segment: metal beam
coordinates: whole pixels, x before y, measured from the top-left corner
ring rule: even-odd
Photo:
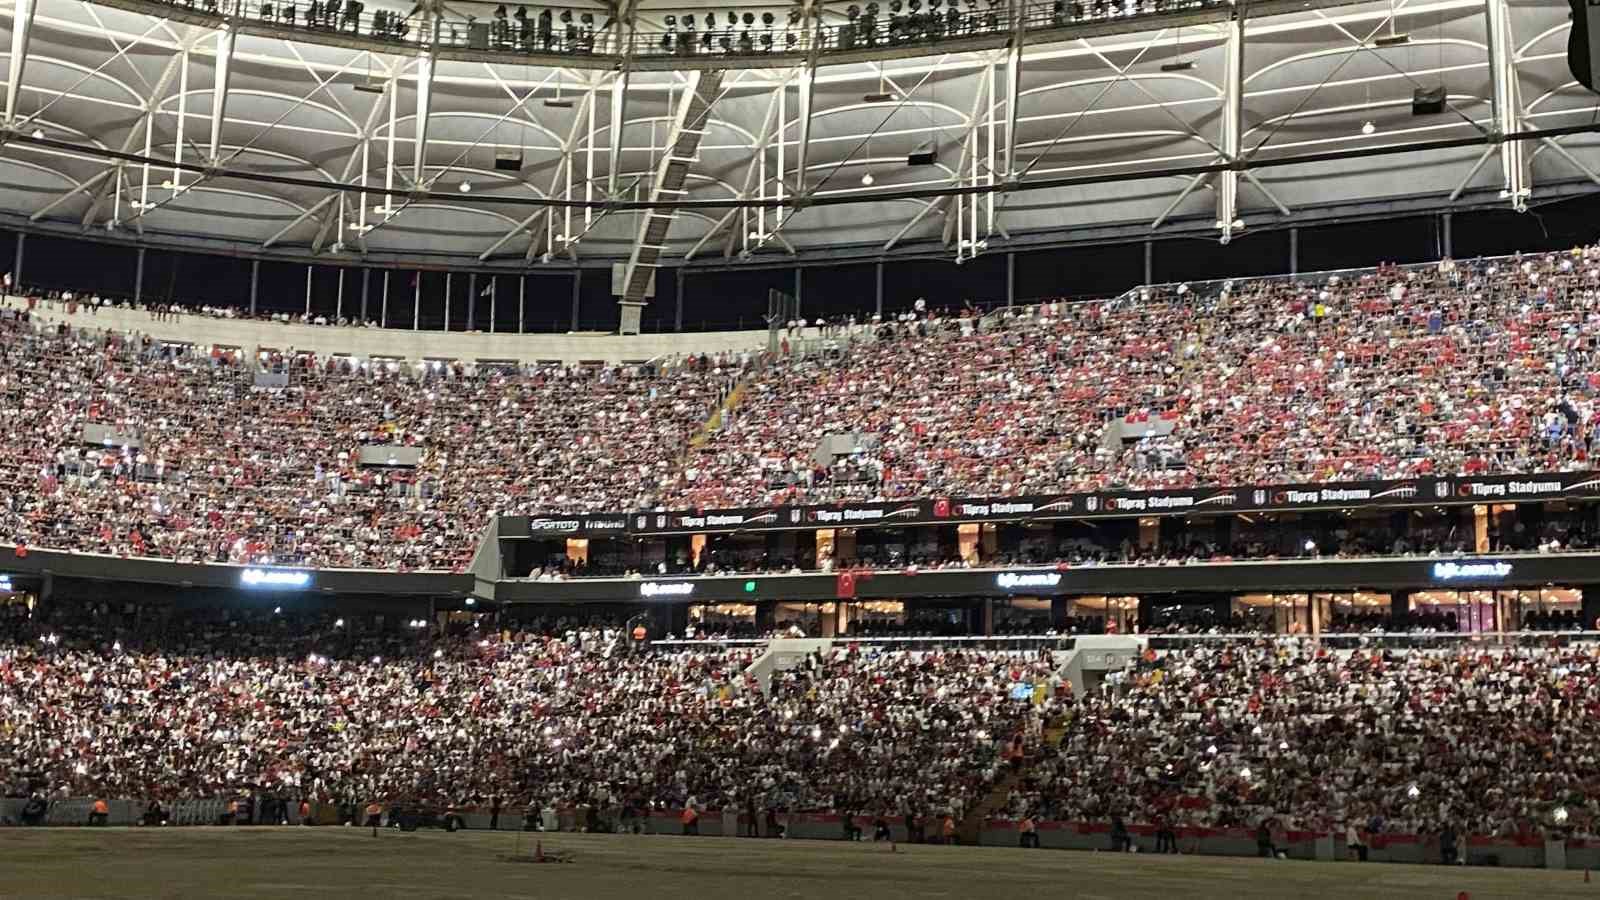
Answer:
[[[546,196],[555,196],[565,174],[569,174],[576,155],[577,140],[584,127],[587,112],[594,99],[593,91],[585,93],[576,110],[565,141],[562,146],[562,153],[552,177]],[[530,264],[541,252],[540,248],[551,249],[547,237],[551,232],[556,207],[545,207],[526,220],[530,225],[543,212],[543,221],[538,229],[530,232],[530,242],[524,256],[524,264]],[[520,225],[508,232],[508,236],[516,233],[528,226]]]
[[[776,119],[780,99],[787,86],[786,82],[781,84],[771,97],[748,162],[742,186],[738,195],[742,199],[749,199],[753,188],[760,184],[764,200],[764,182],[757,182],[757,175],[764,167],[763,163],[774,132],[781,135],[782,123]],[[741,236],[745,242],[745,249],[749,250],[748,228],[731,230],[724,247],[724,258],[731,258],[734,245]],[[749,206],[736,211],[748,217]],[[727,224],[728,220],[719,220],[718,227]],[[763,234],[759,240],[763,241],[767,238]],[[693,257],[686,255],[686,261]]]
[[[1591,181],[1600,186],[1600,175],[1584,163],[1554,139],[1546,138],[1541,141],[1543,146],[1560,156],[1576,168]]]
[[[812,56],[801,69],[798,84],[798,111],[799,133],[796,147],[795,196],[802,197],[807,196],[807,166],[809,142],[811,133],[816,59]]]
[[[719,99],[725,70],[698,70],[690,73],[676,112],[665,150],[657,165],[650,191],[650,203],[655,204],[665,197],[682,197],[691,165],[698,159],[699,149],[708,124],[710,113]],[[637,333],[647,290],[657,268],[667,233],[676,214],[676,210],[651,208],[641,217],[639,229],[624,271],[623,294],[619,299],[621,333]]]
[[[616,197],[618,188],[617,183],[622,145],[622,138],[626,116],[626,94],[629,78],[629,69],[625,66],[614,76],[611,89],[610,108],[611,127],[609,132],[607,191],[608,196]]]
[[[229,89],[236,37],[236,33],[225,22],[217,34],[215,77],[212,94],[211,126],[208,159],[213,164],[219,164],[219,151]]]
[[[426,52],[417,56],[416,95],[416,104],[414,128],[414,155],[412,179],[413,185],[422,186],[426,163],[427,137],[431,106],[435,59],[432,53]]]
[[[314,218],[336,198],[337,194],[330,194],[307,209],[290,222],[263,242],[262,249],[268,249],[302,223]]]
[[[1489,160],[1497,151],[1497,147],[1493,144],[1486,146],[1476,161],[1449,196],[1447,202],[1453,203],[1458,199]]]
[[[688,262],[692,260],[711,238],[720,233],[739,214],[743,211],[744,207],[736,207],[727,210],[696,242],[685,254],[684,261]]]
[[[948,198],[939,198],[936,200],[928,202],[888,241],[883,246],[883,252],[888,252],[931,212],[937,208],[942,209],[948,202]]]
[[[1499,142],[1502,173],[1501,197],[1510,200],[1513,208],[1520,212],[1526,210],[1532,184],[1528,152],[1523,142],[1499,140],[1520,130],[1520,103],[1515,41],[1508,0],[1485,0],[1485,12],[1491,81],[1493,122],[1490,136]]]
[[[1224,162],[1234,166],[1241,162],[1242,140],[1242,111],[1244,56],[1244,18],[1240,14],[1227,23],[1221,118],[1221,149]],[[1241,170],[1229,168],[1216,173],[1214,182],[1216,198],[1216,227],[1220,232],[1220,242],[1225,245],[1231,241],[1236,231],[1244,227],[1239,214],[1238,197]]]
[[[173,54],[168,60],[144,104],[144,108],[139,117],[130,127],[121,144],[121,153],[129,153],[142,136],[146,158],[151,154],[155,112],[165,100],[184,58],[181,54]],[[99,206],[115,191],[119,189],[119,178],[112,177],[110,181],[104,181],[101,188],[94,196],[80,223],[85,228],[91,227],[94,223]],[[149,163],[143,165],[143,181],[141,189],[140,204],[148,202]],[[104,174],[114,177],[127,164],[119,159],[108,166]]]
[[[29,216],[28,222],[38,222],[56,208],[70,200],[79,194],[92,195],[101,184],[118,169],[114,167],[102,171],[88,179],[78,186],[56,198]]]
[[[952,173],[951,184],[956,186],[962,181],[964,171],[971,167],[969,160],[975,161],[976,145],[980,139],[982,119],[979,112],[983,109],[987,93],[991,90],[992,79],[981,78],[968,116],[966,129],[960,138],[962,149],[961,155]],[[942,242],[949,246],[953,237],[959,239],[959,215],[947,216]],[[899,240],[898,236],[884,247],[886,252]],[[917,214],[919,219],[928,209],[924,209]],[[972,197],[972,202],[976,203],[978,198]],[[945,200],[947,212],[949,201]],[[959,202],[958,210],[962,208]]]
[[[0,122],[10,128],[18,119],[18,103],[25,70],[35,12],[36,0],[14,0],[4,114]]]
[[[1019,26],[1016,30],[1006,56],[1006,112],[1005,181],[1015,181],[1019,176],[1016,155],[1018,110],[1020,98],[1020,82],[1025,31]]]
[[[381,95],[372,103],[356,144],[348,155],[337,181],[340,186],[350,180],[358,164],[364,160],[378,122],[389,107]],[[318,253],[331,235],[331,229],[338,227],[345,201],[345,192],[336,188],[328,197],[314,206],[313,210],[325,208],[328,202],[338,198],[340,206],[338,212],[320,219],[320,226],[312,244],[312,254]],[[396,92],[397,76],[393,76],[386,81],[384,90],[392,95]],[[262,244],[264,250],[288,232],[287,227]],[[365,223],[364,196],[358,195],[355,201],[364,205],[362,213],[358,218],[358,222]],[[396,213],[391,212],[383,221],[391,220]],[[303,215],[288,227],[305,220]],[[391,158],[386,164],[392,169],[394,164]],[[386,200],[385,207],[393,207]],[[364,231],[361,236],[364,243],[365,235]],[[367,173],[362,170],[363,179]],[[371,226],[376,228],[381,222]]]

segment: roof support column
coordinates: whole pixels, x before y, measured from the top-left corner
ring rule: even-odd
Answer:
[[[1005,181],[1009,184],[1015,184],[1020,177],[1016,157],[1018,111],[1025,30],[1019,27],[1015,30],[1006,56],[1005,69],[1006,82],[1005,87],[1006,122],[1005,127]]]
[[[183,170],[179,166],[183,161],[187,113],[187,99],[189,92],[189,67],[191,52],[191,43],[186,40],[179,54],[179,91],[177,99],[177,116],[173,154],[174,165],[170,180],[174,197],[185,188],[182,181]],[[149,126],[153,128],[153,115]],[[140,210],[141,215],[147,210]]]
[[[616,73],[611,86],[609,147],[607,193],[609,197],[615,198],[618,190],[617,186],[626,110],[626,92],[629,80],[628,70],[625,66],[620,72]]]
[[[1223,84],[1223,105],[1221,119],[1221,148],[1226,162],[1232,166],[1241,165],[1244,34],[1245,23],[1242,14],[1237,13],[1227,24]],[[1238,168],[1229,168],[1216,173],[1216,227],[1220,232],[1220,243],[1230,243],[1236,231],[1245,228],[1238,207],[1238,191],[1241,174]]]
[[[207,162],[211,165],[220,165],[219,150],[231,75],[231,66],[237,34],[225,22],[217,35],[215,74],[212,97],[210,137]]]
[[[10,54],[8,58],[8,75],[6,87],[4,117],[0,124],[10,127],[18,118],[18,103],[28,52],[36,4],[36,0],[15,0],[11,31]]]
[[[435,65],[435,58],[430,51],[418,56],[417,74],[416,119],[414,126],[414,156],[412,182],[414,188],[420,188],[423,182],[426,160],[426,152],[428,125],[431,107],[431,96]]]
[[[798,116],[799,132],[796,150],[795,177],[795,196],[803,198],[806,194],[808,149],[811,130],[816,59],[814,52],[801,69],[798,82]]]
[[[1504,137],[1520,130],[1520,101],[1516,65],[1514,37],[1507,0],[1484,0],[1491,73],[1492,97],[1492,137],[1500,140],[1499,146],[1503,179],[1501,197],[1509,200],[1516,211],[1525,211],[1531,191],[1531,174],[1525,143],[1521,141],[1504,141]]]

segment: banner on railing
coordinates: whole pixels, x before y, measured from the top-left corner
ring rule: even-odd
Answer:
[[[1600,472],[1578,472],[1507,476],[1428,476],[1404,480],[1205,487],[1144,491],[1104,491],[1002,498],[934,498],[910,500],[675,511],[503,517],[500,536],[514,538],[683,534],[849,527],[896,527],[948,524],[1106,518],[1136,516],[1273,512],[1445,505],[1449,504],[1539,502],[1580,497],[1600,497]]]

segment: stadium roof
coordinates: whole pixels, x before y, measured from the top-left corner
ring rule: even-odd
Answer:
[[[841,47],[847,5],[754,8],[753,48],[738,46],[744,25],[731,28],[732,53],[712,44],[669,55],[666,16],[728,8],[642,0],[635,9],[594,6],[593,46],[570,54],[542,47],[495,48],[504,32],[472,29],[466,16],[494,23],[494,6],[462,4],[423,10],[372,0],[361,16],[392,9],[415,25],[404,39],[282,25],[251,0],[229,21],[198,1],[176,8],[143,1],[11,0],[0,8],[8,130],[0,155],[0,216],[37,228],[240,252],[484,266],[627,260],[646,266],[754,258],[773,262],[909,254],[961,255],[1100,237],[1184,231],[1230,236],[1238,229],[1323,219],[1354,209],[1440,209],[1463,203],[1536,201],[1600,184],[1596,97],[1575,84],[1566,65],[1567,4],[1518,0],[1418,0],[1200,5],[1097,19],[1092,1],[1075,22],[1076,5],[996,11],[1003,25]],[[1414,91],[1444,87],[1443,111],[1414,116]],[[774,50],[762,50],[760,12],[775,11]],[[654,206],[666,238],[649,237],[646,206]],[[933,152],[932,165],[907,165],[916,151]],[[1502,143],[1497,134],[1550,132]]]

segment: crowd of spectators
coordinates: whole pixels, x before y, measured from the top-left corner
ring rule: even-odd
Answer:
[[[29,617],[0,616],[0,784],[9,796],[108,797],[160,803],[254,792],[282,800],[528,809],[594,807],[618,825],[652,810],[770,809],[926,819],[976,813],[1009,762],[1019,768],[1000,815],[1023,819],[1360,832],[1525,835],[1557,827],[1587,833],[1600,809],[1600,653],[1593,644],[1529,641],[1520,645],[1335,649],[1310,642],[1216,641],[1146,652],[1132,668],[1073,699],[1049,650],[902,649],[844,642],[775,673],[765,688],[747,672],[762,645],[651,647],[637,643],[617,619],[562,616],[436,627],[312,614],[98,602]],[[1046,723],[1061,741],[1047,746]]]
[[[162,342],[65,328],[38,330],[17,318],[0,324],[0,420],[10,438],[0,452],[0,533],[12,541],[45,548],[178,559],[373,568],[454,569],[467,562],[483,526],[496,514],[576,512],[658,503],[648,486],[661,480],[718,400],[733,370],[698,361],[669,370],[654,366],[536,366],[514,371],[433,364],[417,367],[289,355],[287,388],[262,388],[235,353],[202,354]],[[365,446],[398,446],[421,451],[416,466],[363,465],[359,452]],[[106,429],[99,444],[85,439],[90,425]]]
[[[289,385],[257,388],[248,362],[221,348],[203,354],[141,336],[31,328],[24,314],[3,325],[0,419],[14,438],[0,454],[0,536],[44,547],[177,558],[413,569],[460,567],[489,516],[508,513],[558,514],[948,496],[1000,496],[1098,490],[1586,470],[1600,433],[1594,318],[1600,314],[1600,247],[1556,253],[1329,276],[1145,288],[1112,301],[1039,304],[991,314],[925,310],[862,328],[832,322],[828,328],[857,336],[832,353],[785,353],[756,367],[738,359],[669,366],[438,367],[291,355],[277,362]],[[1268,542],[1191,540],[1053,549],[1045,561],[1166,563],[1280,555],[1446,554],[1471,550],[1465,530],[1375,538],[1355,529],[1288,549]],[[1492,533],[1496,548],[1550,551],[1594,545],[1588,528],[1562,534]],[[423,451],[417,467],[361,466],[359,447],[395,443]],[[735,572],[836,566],[838,561],[716,559],[688,564]],[[708,434],[701,430],[734,380],[743,377],[742,401]],[[855,449],[822,466],[813,456],[825,436],[855,435]],[[83,426],[94,424],[132,442],[86,447]],[[959,556],[907,554],[903,565],[971,565]],[[1162,426],[1133,441],[1106,435],[1154,424]],[[661,561],[624,570],[660,573]]]
[[[253,313],[248,309],[235,306],[187,302],[169,298],[147,301],[88,292],[77,292],[70,290],[38,290],[23,288],[15,295],[17,307],[30,311],[42,305],[47,310],[60,310],[73,314],[81,313],[92,318],[105,309],[129,310],[148,313],[151,321],[158,323],[176,323],[189,316],[230,320],[261,321],[285,324],[371,328],[382,327],[378,321],[358,316],[328,315],[309,311],[297,314],[280,311],[258,310]]]
[[[920,319],[914,334],[851,344],[838,355],[813,354],[766,367],[749,382],[740,409],[681,471],[665,493],[705,507],[929,496],[998,496],[1096,490],[1398,478],[1445,472],[1476,474],[1587,469],[1596,434],[1593,317],[1600,310],[1600,248],[1416,268],[1391,267],[1313,280],[1271,279],[1145,289],[1109,302],[1031,305],[1011,316]],[[819,467],[811,453],[825,435],[862,434],[857,450]],[[1170,423],[1133,441],[1106,441],[1106,425]]]
[[[1051,681],[1055,666],[1047,652],[840,648],[777,674],[764,692],[746,671],[764,646],[645,648],[613,621],[527,621],[497,631],[469,626],[455,634],[407,622],[376,629],[327,615],[178,609],[153,617],[138,604],[97,603],[42,617],[0,637],[0,782],[54,797],[106,796],[164,803],[247,791],[336,803],[488,804],[494,797],[510,808],[589,805],[613,809],[715,809],[749,803],[787,811],[960,812],[984,795],[1012,741],[1036,742],[1049,707],[1013,696],[1016,684]]]
[[[1460,632],[1458,617],[1456,612],[1431,610],[1415,610],[1401,614],[1389,612],[1357,611],[1335,613],[1323,629],[1327,633],[1388,633],[1455,634]]]
[[[1180,827],[1276,827],[1369,835],[1391,833],[1526,835],[1543,829],[1591,831],[1600,803],[1600,700],[1600,656],[1591,644],[1337,652],[1302,643],[1198,645],[1146,655],[1124,681],[1080,697],[1056,759],[1031,768],[1027,781],[1010,798],[1009,815],[1101,823],[1115,818]]]

